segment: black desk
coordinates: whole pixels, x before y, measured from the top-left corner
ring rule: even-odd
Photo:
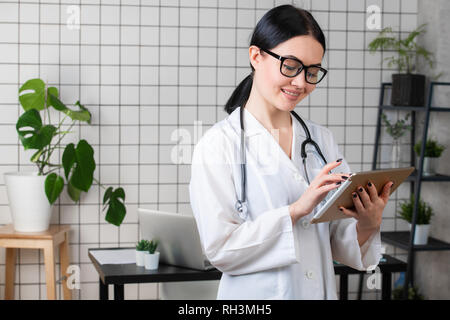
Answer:
[[[99,274],[99,294],[100,300],[108,300],[108,284],[114,285],[114,300],[124,300],[124,285],[128,283],[146,283],[169,282],[211,280],[220,280],[222,274],[219,270],[215,269],[207,271],[201,271],[187,268],[183,268],[160,263],[158,270],[147,270],[134,264],[107,264],[101,265],[90,253],[91,250],[108,250],[127,249],[125,248],[92,248],[88,250],[88,255]],[[390,300],[391,294],[391,281],[393,272],[397,272],[406,271],[406,263],[387,255],[383,255],[386,261],[380,262],[378,266],[382,275],[382,300]],[[348,300],[348,274],[369,274],[364,271],[359,271],[344,265],[339,264],[335,264],[335,274],[340,276],[340,300]]]

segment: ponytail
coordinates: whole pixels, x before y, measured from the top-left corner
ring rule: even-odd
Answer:
[[[228,100],[225,106],[225,111],[229,114],[231,114],[236,108],[240,106],[244,106],[248,99],[249,98],[253,82],[253,72],[249,75],[237,86]]]

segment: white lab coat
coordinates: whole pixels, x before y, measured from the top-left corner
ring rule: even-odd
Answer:
[[[286,154],[272,135],[248,110],[244,108],[244,121],[246,140],[248,217],[246,221],[239,217],[235,207],[241,188],[240,153],[240,127],[239,120],[240,108],[236,108],[227,118],[217,123],[204,134],[193,151],[191,178],[189,186],[191,205],[196,221],[205,255],[216,268],[223,272],[218,291],[217,299],[337,299],[335,274],[333,264],[333,259],[358,270],[365,270],[370,266],[377,265],[381,257],[380,231],[375,232],[361,248],[357,242],[356,220],[352,218],[317,224],[308,223],[321,204],[312,213],[300,219],[293,227],[288,207],[300,197],[309,185],[304,178],[300,147],[306,136],[300,123],[291,114],[293,129],[292,161]],[[304,119],[314,140],[318,143],[327,161],[331,162],[343,157],[329,129]],[[334,172],[351,172],[346,159]]]

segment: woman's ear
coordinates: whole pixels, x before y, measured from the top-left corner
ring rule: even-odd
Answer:
[[[256,46],[253,45],[249,47],[249,59],[251,64],[255,70],[258,69],[258,66],[261,61],[262,56],[261,55],[261,50]]]

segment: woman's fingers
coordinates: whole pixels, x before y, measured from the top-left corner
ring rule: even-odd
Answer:
[[[339,159],[335,161],[330,163],[326,164],[319,173],[319,175],[328,175],[331,170],[337,167],[341,164],[343,159]]]
[[[368,208],[371,204],[371,200],[368,193],[366,191],[364,187],[358,185],[357,192],[362,203],[364,207],[364,208]]]
[[[375,185],[369,181],[367,185],[367,187],[368,193],[372,202],[376,201],[377,198],[378,200],[378,193]]]
[[[395,184],[391,181],[384,185],[383,189],[380,195],[380,198],[382,198],[385,204],[387,203],[389,198],[391,189],[392,189],[392,185]]]
[[[332,182],[343,181],[347,180],[350,176],[350,174],[341,173],[338,173],[334,174],[330,174],[322,177],[324,182]]]
[[[334,162],[329,163],[325,165],[319,173],[314,180],[316,180],[317,178],[316,184],[318,187],[322,187],[325,183],[329,183],[342,182],[349,178],[350,174],[341,173],[337,174],[330,173],[333,169],[337,167],[342,163],[342,159],[339,159]]]
[[[338,173],[340,174],[331,174],[320,177],[319,178],[318,185],[319,187],[323,187],[325,185],[332,184],[336,184],[340,185],[341,184],[351,176],[348,174]]]
[[[340,184],[333,182],[333,183],[322,185],[323,186],[319,187],[319,191],[322,193],[327,193],[332,190],[338,188],[339,188]]]
[[[357,212],[361,212],[365,209],[362,202],[361,201],[357,193],[358,192],[353,192],[352,195],[353,202]]]

